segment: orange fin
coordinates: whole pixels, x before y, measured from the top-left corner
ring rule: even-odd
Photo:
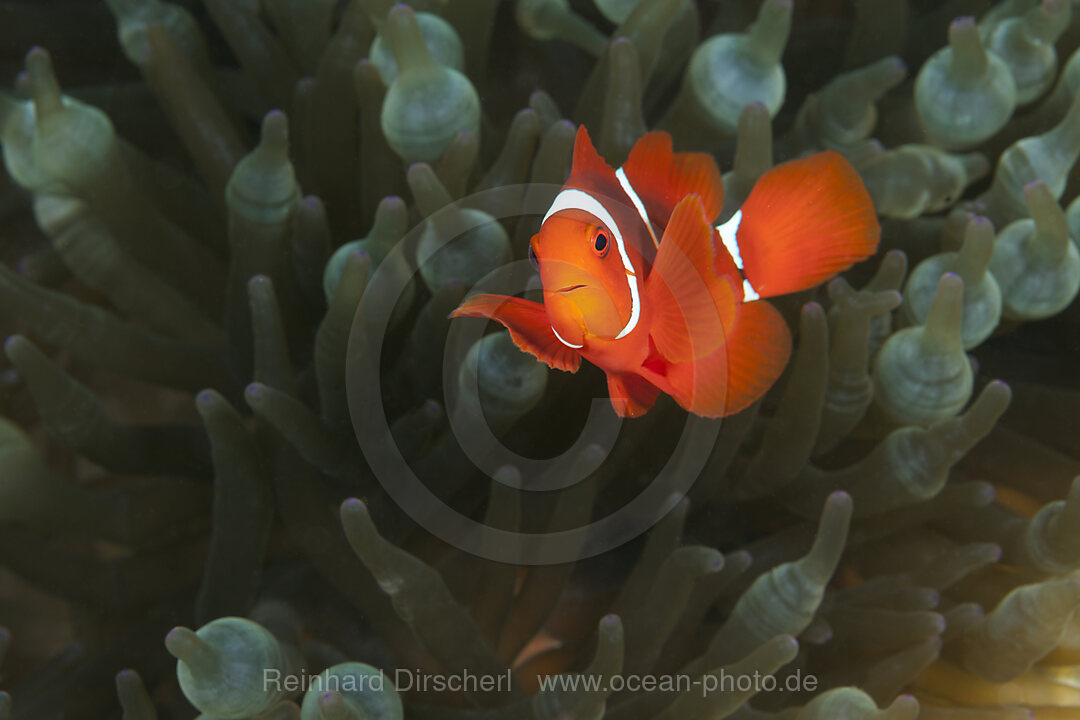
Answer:
[[[672,137],[664,131],[654,131],[646,134],[634,145],[623,168],[631,185],[642,200],[651,220],[661,226],[666,226],[677,204],[687,195],[694,194],[700,196],[707,221],[714,221],[720,214],[724,201],[722,178],[714,158],[705,153],[673,153]]]
[[[609,394],[611,401],[616,413],[621,417],[638,417],[646,413],[653,405],[661,391],[639,375],[611,373],[607,375]]]
[[[725,341],[725,328],[733,324],[737,300],[731,283],[726,278],[718,278],[713,271],[713,228],[707,220],[698,197],[692,194],[677,205],[666,228],[656,259],[645,284],[645,295],[653,313],[650,335],[659,353],[670,362],[685,362],[710,354]]]
[[[847,160],[837,152],[827,151],[806,158],[784,163],[766,172],[757,182],[743,206],[737,238],[745,276],[761,297],[771,297],[809,288],[825,281],[876,252],[881,230],[872,201],[859,175]]]
[[[466,316],[487,318],[500,323],[508,329],[513,340],[520,349],[533,355],[552,368],[576,373],[582,358],[576,350],[561,343],[555,335],[543,305],[520,298],[490,294],[478,294],[469,298],[451,313],[450,317],[461,317]]]
[[[722,417],[739,412],[761,397],[775,382],[787,364],[791,351],[791,336],[781,316],[767,301],[756,301],[741,305],[733,330],[726,344],[709,356],[696,361],[668,367],[667,378],[677,402],[689,412],[706,417]]]
[[[596,149],[585,126],[581,124],[578,128],[574,145],[571,170],[566,185],[595,190],[600,189],[606,193],[614,193],[620,187],[614,170],[603,158]]]

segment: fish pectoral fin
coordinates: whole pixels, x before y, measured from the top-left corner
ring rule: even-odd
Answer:
[[[723,417],[739,412],[761,397],[775,382],[787,364],[791,351],[791,337],[787,326],[778,312],[766,301],[755,301],[741,305],[734,327],[725,344],[710,355],[699,360],[673,365],[667,369],[666,378],[671,387],[670,393],[682,407],[692,413],[706,417]]]
[[[543,304],[515,297],[491,294],[479,294],[468,297],[449,317],[481,317],[496,321],[506,327],[518,348],[533,355],[553,369],[576,372],[580,366],[581,356],[576,350],[562,343],[555,334]]]
[[[616,413],[621,417],[639,417],[651,409],[660,393],[659,389],[643,378],[635,374],[611,373],[607,375],[609,395]]]
[[[622,167],[630,183],[642,200],[650,216],[661,225],[666,225],[677,204],[687,195],[694,194],[700,196],[707,221],[711,222],[719,216],[724,200],[722,179],[714,157],[704,153],[673,152],[672,137],[664,131],[653,131],[644,135],[636,142]]]
[[[770,297],[814,287],[876,252],[881,232],[873,203],[858,173],[842,155],[832,150],[775,166],[759,179],[741,209],[742,214],[736,236],[746,278],[761,297]]]
[[[676,207],[667,226],[654,264],[645,284],[645,293],[652,312],[650,336],[661,355],[671,362],[685,362],[708,355],[725,342],[726,328],[733,324],[737,299],[730,278],[716,276],[713,267],[712,226],[707,220],[697,196],[687,196]]]

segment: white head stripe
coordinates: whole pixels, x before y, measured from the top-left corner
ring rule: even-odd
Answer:
[[[574,344],[569,342],[562,337],[552,325],[552,330],[558,340],[563,344],[571,348],[578,349],[583,348],[583,345]]]
[[[646,208],[627,177],[624,169],[621,166],[616,172],[616,177],[619,181],[621,186],[630,199],[642,220],[653,242],[654,247],[658,247],[658,241],[653,230]]]
[[[592,215],[609,229],[614,239],[626,272],[632,304],[630,317],[625,327],[615,338],[619,339],[627,335],[636,327],[640,316],[640,300],[636,272],[627,254],[623,237],[614,219],[608,211],[596,198],[580,189],[563,189],[556,197],[543,219],[544,223],[557,212],[571,209],[583,211]]]
[[[727,222],[717,226],[717,230],[725,246],[728,250],[736,265],[740,270],[744,267],[736,237],[742,216],[742,212],[740,208]]]

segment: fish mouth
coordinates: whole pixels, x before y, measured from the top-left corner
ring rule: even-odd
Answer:
[[[586,285],[580,284],[573,284],[556,290],[557,293],[568,293],[572,291],[586,287]]]

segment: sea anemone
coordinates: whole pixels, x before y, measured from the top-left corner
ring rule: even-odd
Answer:
[[[263,718],[600,719],[668,718],[966,720],[1076,717],[1080,701],[1080,444],[1076,440],[1080,185],[1080,20],[1069,0],[950,0],[936,5],[905,0],[449,0],[116,0],[55,3],[0,1],[1,47],[15,86],[0,94],[1,319],[7,336],[0,379],[0,687],[0,718]],[[724,171],[726,220],[773,164],[824,149],[841,151],[861,173],[883,223],[880,253],[823,287],[776,300],[797,338],[790,367],[766,397],[720,423],[691,416],[664,398],[643,418],[618,422],[596,369],[560,374],[520,352],[502,328],[447,316],[474,287],[535,293],[527,242],[568,172],[576,125],[586,123],[604,157],[616,167],[648,128],[669,130],[678,149],[713,152]]]

